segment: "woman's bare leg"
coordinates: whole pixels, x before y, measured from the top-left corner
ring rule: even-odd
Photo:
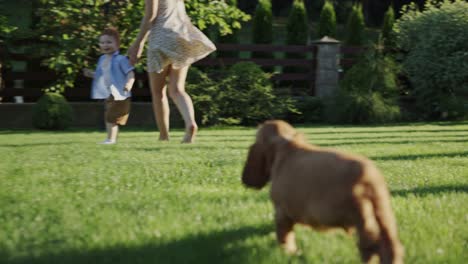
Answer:
[[[170,111],[167,97],[167,93],[166,78],[168,74],[168,67],[160,73],[152,72],[148,73],[151,91],[152,99],[152,103],[154,114],[158,128],[160,133],[159,140],[165,141],[169,139],[169,117]]]
[[[185,90],[185,83],[188,71],[189,66],[178,69],[171,69],[169,73],[169,95],[174,102],[182,116],[185,123],[185,135],[182,141],[184,143],[191,143],[194,141],[195,137],[198,127],[195,120],[194,109],[192,101],[190,97]]]

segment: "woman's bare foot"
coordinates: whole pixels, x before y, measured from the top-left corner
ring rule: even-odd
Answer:
[[[191,125],[186,131],[183,139],[181,143],[193,143],[195,139],[196,134],[198,130],[198,129],[197,125]]]
[[[162,133],[160,133],[159,137],[159,141],[169,141],[169,136],[166,132],[166,134]]]

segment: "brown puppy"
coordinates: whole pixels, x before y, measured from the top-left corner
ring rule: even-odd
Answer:
[[[266,122],[259,128],[255,143],[251,146],[242,176],[242,181],[246,186],[260,189],[271,181],[271,198],[274,205],[277,239],[287,252],[292,253],[297,251],[293,230],[293,224],[298,223],[307,225],[319,230],[336,227],[343,228],[347,231],[356,228],[359,239],[359,248],[363,262],[368,262],[375,257],[380,257],[380,263],[403,263],[404,250],[398,238],[396,221],[391,208],[390,195],[383,177],[374,164],[366,158],[333,150],[322,149],[306,143],[302,136],[287,122],[274,120]]]

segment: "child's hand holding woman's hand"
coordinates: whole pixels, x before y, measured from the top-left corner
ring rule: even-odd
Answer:
[[[87,68],[84,68],[83,71],[83,75],[89,78],[94,78],[94,71],[91,70]]]
[[[138,60],[141,56],[143,49],[143,44],[145,43],[140,43],[136,41],[129,47],[127,54],[128,53],[129,60],[131,65],[135,65],[138,61]]]

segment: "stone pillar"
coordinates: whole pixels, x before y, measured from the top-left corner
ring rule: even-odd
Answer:
[[[338,88],[339,76],[339,65],[340,45],[339,41],[326,36],[321,39],[313,43],[317,46],[317,57],[315,83],[315,96],[322,98],[330,95],[335,92]]]

